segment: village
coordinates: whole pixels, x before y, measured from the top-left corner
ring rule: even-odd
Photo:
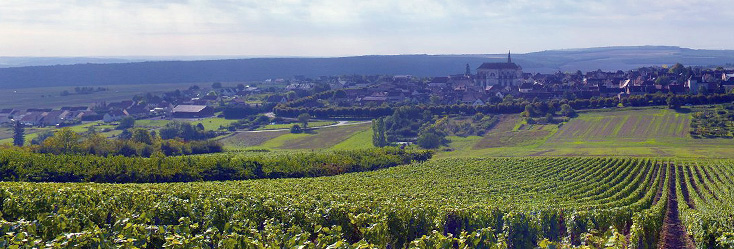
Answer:
[[[65,126],[91,121],[115,122],[125,117],[132,117],[136,119],[191,119],[211,117],[229,107],[252,108],[257,113],[267,113],[276,105],[327,91],[333,92],[333,97],[321,105],[335,107],[400,105],[409,104],[444,105],[462,104],[477,106],[501,102],[508,96],[530,100],[567,99],[591,99],[597,97],[615,97],[622,98],[627,96],[659,93],[668,94],[691,94],[730,93],[734,87],[734,70],[721,68],[685,67],[679,64],[668,67],[645,67],[628,71],[604,72],[600,70],[588,72],[559,72],[551,74],[529,73],[523,72],[521,66],[513,62],[509,53],[506,62],[496,62],[484,63],[474,70],[467,64],[463,73],[429,78],[406,75],[370,75],[322,76],[314,79],[296,75],[291,79],[271,79],[251,85],[239,84],[225,88],[221,83],[214,83],[209,87],[192,86],[184,90],[177,90],[158,95],[147,94],[136,96],[129,100],[108,103],[100,102],[87,106],[67,106],[57,109],[29,107],[25,109],[0,109],[0,123],[18,122],[30,127]],[[220,113],[220,117],[231,118],[224,115]]]

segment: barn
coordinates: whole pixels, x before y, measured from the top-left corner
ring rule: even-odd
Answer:
[[[212,107],[204,105],[177,105],[172,109],[172,114],[174,118],[199,118],[212,116],[214,114],[214,110]]]

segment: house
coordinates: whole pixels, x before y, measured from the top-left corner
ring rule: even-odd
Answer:
[[[129,115],[128,114],[125,110],[121,110],[117,109],[115,110],[113,110],[105,114],[102,119],[105,122],[112,122],[117,121]]]
[[[42,120],[45,114],[45,112],[28,112],[20,118],[20,122],[24,125],[29,126],[37,126],[42,124]]]
[[[482,105],[484,105],[484,103],[481,99],[481,94],[473,93],[466,93],[462,95],[461,103],[468,104],[475,106]]]
[[[74,111],[83,111],[88,110],[88,107],[84,106],[64,106],[66,107],[62,107],[61,110]]]
[[[203,105],[178,105],[172,109],[172,114],[174,118],[199,118],[212,116],[214,114],[214,110],[212,107]]]
[[[133,105],[135,103],[131,100],[125,100],[125,101],[109,103],[110,104],[106,104],[106,107],[109,109],[125,109]]]
[[[70,112],[66,110],[54,110],[56,111],[47,112],[46,114],[40,122],[44,125],[50,126],[54,126],[62,123],[68,119]],[[70,118],[73,119],[73,117]]]
[[[124,110],[128,113],[128,114],[133,116],[140,117],[146,116],[150,114],[150,110],[146,105],[136,104]]]
[[[522,93],[528,93],[530,92],[534,89],[534,85],[531,83],[524,83],[519,86],[519,92]]]
[[[96,121],[101,120],[103,119],[103,115],[100,115],[93,111],[83,111],[79,113],[74,117],[82,121]]]

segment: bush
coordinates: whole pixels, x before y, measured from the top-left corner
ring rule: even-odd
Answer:
[[[292,127],[291,125],[290,132],[293,133],[301,133],[303,132],[300,126],[296,124],[295,123]]]
[[[441,144],[442,139],[440,136],[434,133],[424,133],[419,136],[417,140],[417,144],[421,147],[427,149],[434,149],[440,147],[442,143]]]
[[[116,129],[121,130],[130,129],[128,128],[133,128],[135,124],[135,119],[132,117],[128,117],[125,117],[120,120],[118,125],[116,128]]]

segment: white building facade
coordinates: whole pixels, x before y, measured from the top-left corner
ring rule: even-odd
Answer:
[[[523,81],[522,75],[523,73],[521,67],[511,61],[511,55],[508,53],[507,63],[484,63],[479,67],[477,69],[476,79],[477,83],[484,87],[493,86],[499,86],[504,87],[513,86],[519,86]]]

